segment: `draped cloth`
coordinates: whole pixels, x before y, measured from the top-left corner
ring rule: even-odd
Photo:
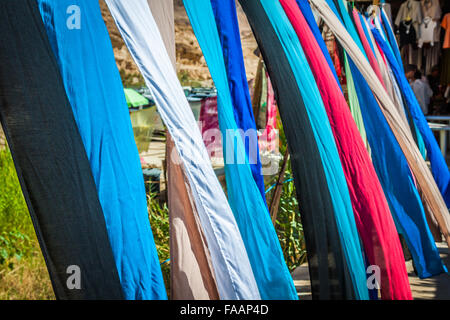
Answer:
[[[381,83],[373,72],[367,60],[352,38],[324,0],[311,0],[311,2],[321,16],[341,43],[366,81],[379,103],[379,105],[407,160],[409,166],[414,174],[415,180],[425,208],[432,215],[448,243],[450,243],[450,218],[444,201],[430,171],[427,166],[413,138],[410,130],[404,123],[393,102],[388,96]]]
[[[87,155],[58,69],[58,65],[47,37],[45,28],[42,21],[37,2],[33,0],[0,1],[0,31],[2,39],[0,43],[0,120],[10,146],[19,179],[46,264],[57,299],[123,299],[124,296],[110,243],[108,237],[107,228]],[[74,288],[76,276],[80,276],[80,288]]]
[[[239,129],[243,130],[250,140],[258,141],[257,130],[255,120],[253,113],[246,74],[240,36],[240,34],[235,2],[227,0],[211,0],[211,4],[213,9],[219,35],[226,68],[229,88],[232,100],[233,110],[236,123]],[[266,205],[264,178],[262,174],[262,168],[258,144],[251,151],[252,143],[246,144],[244,139],[244,143],[246,154],[249,159],[249,163],[251,168],[253,177],[258,187],[264,202]]]
[[[241,0],[241,5],[251,25],[265,61],[271,78],[288,142],[297,194],[305,238],[311,282],[313,299],[368,299],[364,266],[347,186],[329,123],[311,72],[307,67],[307,63],[297,37],[279,3],[271,1]]]
[[[320,48],[315,39],[295,0],[279,0],[283,7],[297,34],[317,83],[331,126],[336,142],[350,193],[356,223],[370,265],[377,265],[381,271],[381,287],[382,297],[386,299],[412,299],[405,263],[401,246],[388,204],[366,148],[351,114],[344,96],[336,82],[324,56],[320,54]]]
[[[418,275],[423,279],[446,271],[446,269],[441,260],[436,245],[430,232],[423,207],[407,162],[392,132],[382,114],[368,86],[360,73],[353,64],[355,76],[359,79],[358,88],[359,95],[364,103],[364,118],[367,126],[370,130],[370,141],[375,151],[372,155],[373,161],[387,198],[390,205],[392,214],[398,231],[405,239],[414,260]],[[378,50],[376,46],[370,47]],[[365,36],[364,32],[361,37]]]
[[[234,56],[233,60],[226,63],[223,55],[219,34],[224,38],[228,37],[227,31],[217,27],[213,9],[210,0],[184,0],[185,8],[217,89],[219,126],[223,137],[225,171],[229,201],[243,238],[262,300],[284,300],[299,299],[291,276],[284,260],[279,241],[273,225],[266,205],[262,198],[254,178],[245,153],[244,142],[239,133],[239,128],[235,118],[235,111],[226,71],[238,56]],[[228,14],[222,15],[232,8],[217,11],[221,19],[227,19]],[[222,0],[224,5],[231,6],[230,2],[235,0]],[[229,48],[229,58],[233,57],[231,48]],[[229,19],[227,23],[233,23],[233,19]],[[257,143],[256,140],[250,143]]]
[[[145,0],[122,1],[116,0],[105,0],[129,50],[141,71],[158,107],[159,112],[171,135],[186,171],[195,204],[207,244],[211,254],[211,259],[220,299],[260,299],[260,295],[243,241],[235,219],[219,182],[212,167],[197,124],[170,60],[162,39],[148,5]]]
[[[423,113],[411,87],[409,84],[407,79],[388,44],[382,37],[378,29],[373,28],[372,32],[377,42],[383,51],[391,67],[403,94],[412,117],[423,139],[431,165],[431,171],[443,197],[448,207],[450,206],[450,192],[449,188],[450,180],[450,173],[448,167],[440,149]]]
[[[82,0],[37,0],[50,42],[55,53],[67,93],[90,163],[105,217],[107,228],[117,267],[126,299],[167,299],[159,261],[148,218],[147,201],[141,165],[133,133],[128,109],[120,76],[116,64],[109,36],[101,15],[100,7],[98,1]],[[81,29],[68,29],[68,7],[78,6],[80,13]]]
[[[200,300],[219,299],[217,288],[211,263],[210,253],[205,240],[193,198],[191,189],[186,174],[185,169],[181,162],[173,140],[169,132],[167,132],[166,145],[167,188],[170,228],[170,253],[171,261],[170,265],[171,289],[170,299],[175,300]],[[161,0],[147,0],[160,32],[173,66],[176,70],[175,28],[174,23],[174,8],[173,1]]]

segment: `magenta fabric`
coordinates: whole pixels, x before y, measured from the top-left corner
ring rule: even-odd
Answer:
[[[279,0],[283,7],[299,38],[322,97],[331,125],[348,185],[358,231],[370,264],[379,266],[381,273],[381,294],[383,299],[412,299],[407,273],[402,250],[397,232],[388,204],[372,163],[361,136],[353,119],[346,101],[336,81],[332,72],[295,0]]]
[[[217,96],[213,97],[209,97],[202,100],[199,118],[199,122],[203,140],[207,149],[210,158],[223,158],[222,136],[219,127],[218,113]]]
[[[354,10],[353,8],[353,20],[354,22],[365,52],[369,60],[369,62],[372,67],[378,78],[385,88],[386,88],[386,86],[383,80],[379,66],[377,61],[365,35],[358,13],[355,8]]]

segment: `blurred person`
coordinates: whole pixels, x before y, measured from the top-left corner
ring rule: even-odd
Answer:
[[[421,108],[425,116],[429,113],[428,107],[430,102],[430,98],[433,96],[433,92],[426,80],[422,79],[422,73],[418,70],[416,70],[413,76],[414,80],[410,83],[413,90]]]

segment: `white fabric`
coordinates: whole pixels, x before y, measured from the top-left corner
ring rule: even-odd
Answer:
[[[437,26],[437,23],[429,17],[425,17],[421,23],[419,27],[420,31],[420,37],[418,41],[418,47],[420,48],[422,47],[424,43],[430,43],[431,46],[435,45],[434,44],[434,36],[435,30]]]
[[[146,0],[105,0],[129,50],[141,71],[158,107],[159,112],[171,134],[186,170],[207,243],[211,253],[211,258],[215,273],[218,289],[221,299],[260,299],[259,293],[245,247],[235,219],[221,186],[213,170],[198,127],[183,90],[179,82],[154,19],[152,15]]]
[[[367,60],[345,28],[324,0],[310,0],[311,4],[314,6],[330,29],[346,51],[353,60],[367,82],[378,101],[382,111],[392,130],[401,148],[416,179],[418,189],[424,203],[424,207],[429,211],[434,224],[438,224],[441,231],[444,235],[448,244],[450,244],[450,218],[447,207],[443,199],[436,183],[413,138],[411,132],[402,120],[400,114]]]

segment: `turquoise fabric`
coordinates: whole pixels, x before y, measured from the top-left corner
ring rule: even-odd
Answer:
[[[296,33],[279,2],[271,0],[259,0],[283,44],[285,53],[288,57],[306,106],[317,141],[328,182],[329,189],[335,210],[335,217],[342,241],[344,254],[349,266],[355,293],[357,299],[369,299],[366,283],[366,276],[359,236],[357,230],[347,185],[337,149],[322,99]]]
[[[253,177],[242,139],[238,132],[238,128],[234,115],[232,99],[228,82],[226,67],[213,10],[210,0],[183,0],[190,21],[207,63],[218,92],[218,108],[219,124],[224,140],[224,150],[225,170],[229,202],[239,227],[246,248],[261,297],[267,300],[286,299],[293,300],[298,298],[293,281],[285,262],[278,239],[267,208],[262,198],[258,187]]]

